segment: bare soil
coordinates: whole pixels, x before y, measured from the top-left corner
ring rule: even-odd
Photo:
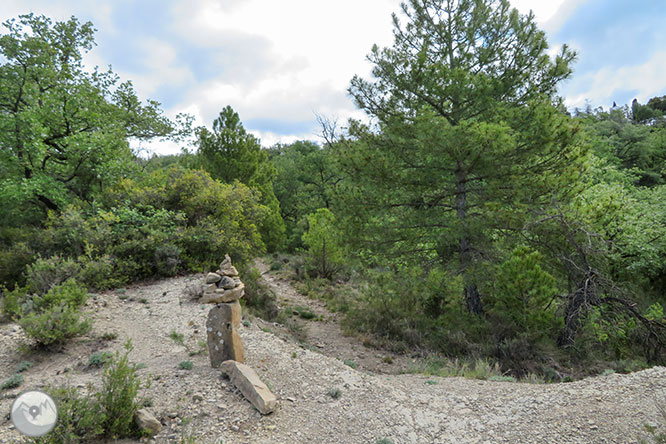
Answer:
[[[88,301],[85,311],[96,321],[92,332],[57,351],[35,352],[19,345],[28,341],[17,324],[0,324],[0,379],[8,378],[23,359],[36,364],[23,374],[26,380],[20,388],[0,393],[0,443],[26,443],[7,418],[12,401],[22,390],[64,385],[81,387],[100,384],[102,370],[88,367],[88,357],[95,351],[120,351],[128,338],[135,346],[130,359],[146,364],[139,374],[153,382],[144,394],[152,399],[152,410],[165,426],[150,442],[159,443],[375,443],[384,437],[394,443],[636,443],[641,439],[650,442],[643,425],[664,426],[658,405],[666,405],[666,368],[658,367],[627,375],[612,374],[564,384],[532,384],[431,377],[397,372],[409,366],[410,358],[363,346],[362,340],[342,335],[337,316],[327,311],[322,303],[302,297],[289,284],[261,266],[266,282],[275,289],[281,304],[306,306],[324,320],[296,320],[302,323],[306,341],[300,342],[285,335],[285,328],[250,317],[240,331],[246,351],[246,363],[253,367],[279,398],[279,410],[265,417],[258,413],[217,369],[212,369],[199,344],[205,340],[205,320],[209,308],[186,296],[186,285],[204,280],[202,275],[173,278],[97,294]],[[173,331],[184,334],[184,344],[178,344],[168,336]],[[194,364],[192,370],[178,370],[178,363],[189,360]],[[103,340],[104,333],[117,333],[117,339]],[[342,395],[335,400],[328,392],[337,388]],[[359,368],[353,370],[344,360],[354,361]],[[111,442],[127,444],[139,441],[124,440]],[[389,355],[394,364],[385,362]]]

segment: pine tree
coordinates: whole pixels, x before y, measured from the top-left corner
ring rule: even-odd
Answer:
[[[372,81],[355,76],[348,91],[372,120],[370,126],[352,121],[340,157],[348,175],[347,202],[365,245],[389,257],[405,259],[408,255],[423,263],[437,262],[462,274],[465,283],[464,300],[470,312],[480,314],[484,310],[476,279],[492,254],[490,246],[507,229],[518,229],[528,207],[549,202],[554,191],[562,192],[574,181],[579,169],[580,150],[576,142],[577,128],[563,111],[555,94],[558,82],[570,76],[575,53],[564,46],[556,57],[550,59],[545,34],[536,27],[533,14],[522,16],[504,0],[411,0],[401,8],[408,21],[404,26],[394,14],[394,46],[385,49],[373,48],[368,60],[374,64]]]

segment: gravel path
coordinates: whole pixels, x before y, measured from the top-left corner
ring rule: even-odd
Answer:
[[[648,439],[643,430],[644,424],[663,425],[657,406],[657,399],[666,404],[666,368],[659,367],[627,375],[609,375],[571,383],[540,385],[407,375],[376,374],[351,368],[335,357],[331,357],[265,331],[263,322],[252,320],[249,327],[241,326],[241,336],[246,349],[246,360],[279,397],[279,409],[271,415],[261,416],[226,379],[208,365],[208,357],[200,351],[200,342],[205,339],[204,324],[208,308],[186,298],[185,285],[203,279],[199,275],[165,280],[132,287],[123,292],[104,292],[87,302],[87,310],[96,320],[92,334],[57,352],[22,355],[17,346],[24,336],[15,324],[0,325],[0,376],[5,379],[22,359],[30,360],[36,364],[26,374],[22,388],[2,393],[0,408],[5,413],[0,421],[0,444],[25,442],[13,428],[7,417],[12,400],[21,390],[49,385],[72,385],[84,388],[87,383],[99,384],[101,370],[87,368],[88,355],[97,350],[120,350],[127,338],[135,345],[130,358],[147,366],[139,372],[144,377],[151,375],[153,382],[145,394],[153,399],[153,410],[165,426],[152,443],[177,443],[189,436],[196,437],[196,444],[213,443],[370,443],[386,437],[396,444],[417,443],[636,443]],[[178,362],[191,360],[195,367],[190,371],[177,369]],[[184,343],[179,345],[168,336],[173,331],[184,334]],[[117,332],[118,338],[107,342],[101,336],[109,332]],[[339,388],[341,396],[334,400],[328,392]],[[126,440],[115,443],[127,444],[139,441]]]

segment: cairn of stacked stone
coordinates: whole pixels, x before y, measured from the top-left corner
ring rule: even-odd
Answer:
[[[244,363],[244,349],[238,332],[241,320],[241,308],[239,300],[244,294],[244,285],[238,276],[237,270],[231,263],[228,253],[217,271],[206,276],[206,287],[200,302],[215,305],[209,312],[206,324],[207,332],[207,342],[211,366],[218,369],[223,361],[231,360]]]

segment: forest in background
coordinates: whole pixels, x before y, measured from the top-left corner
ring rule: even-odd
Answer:
[[[6,22],[0,46],[0,202],[0,278],[3,316],[17,321],[44,345],[61,342],[89,328],[78,312],[87,291],[115,288],[144,279],[213,270],[226,252],[249,273],[252,258],[268,253],[288,259],[303,290],[326,299],[345,315],[348,329],[374,336],[379,343],[432,356],[491,360],[516,377],[537,373],[554,382],[610,368],[624,372],[664,362],[666,340],[664,300],[666,284],[666,97],[654,97],[644,104],[567,111],[557,93],[557,84],[571,76],[576,54],[566,47],[550,58],[544,33],[538,29],[532,16],[522,16],[505,1],[459,1],[411,0],[403,6],[402,22],[396,16],[393,47],[372,49],[369,58],[374,67],[371,79],[353,78],[348,92],[369,119],[337,125],[322,118],[323,143],[304,141],[262,149],[260,141],[244,129],[239,115],[227,105],[209,128],[194,127],[190,115],[169,120],[155,101],[140,101],[130,81],[122,82],[115,73],[83,66],[82,56],[94,46],[94,25],[73,18],[62,23],[31,14]],[[195,149],[173,156],[140,157],[130,149],[130,140],[195,139]],[[258,285],[248,282],[247,305],[268,305]]]

